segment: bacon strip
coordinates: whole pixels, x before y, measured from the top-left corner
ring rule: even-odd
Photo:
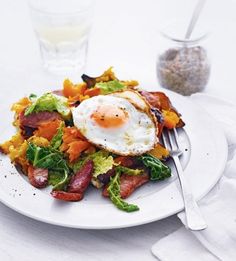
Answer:
[[[28,176],[30,184],[37,188],[43,188],[47,186],[48,182],[48,170],[46,169],[38,168],[34,168],[31,164],[28,168]]]
[[[120,180],[120,192],[121,198],[125,199],[126,198],[130,196],[137,188],[146,183],[149,181],[149,176],[147,172],[145,172],[145,173],[141,175],[133,176],[125,174],[122,174]],[[102,195],[105,197],[109,197],[109,194],[107,188],[109,186],[106,186],[103,191]]]
[[[160,92],[155,92],[141,91],[140,93],[143,97],[147,98],[146,99],[152,107],[157,108],[160,110],[164,109],[165,110],[169,110],[174,109],[170,101],[170,100],[164,93]]]
[[[174,108],[169,98],[162,92],[155,92],[141,91],[140,93],[148,102],[152,107],[152,110],[155,109],[153,110],[157,109],[161,111],[165,110],[166,111],[174,112],[179,119],[179,122],[174,126],[177,128],[183,127],[185,124],[181,118],[181,114]],[[159,124],[158,128],[159,130],[159,136],[160,136],[162,131],[163,125],[164,124],[166,127],[165,118],[163,123],[162,122],[158,120],[158,116],[157,118],[157,120]],[[157,116],[154,110],[155,116]]]
[[[106,172],[106,173],[98,175],[98,177],[97,177],[99,181],[103,183],[105,185],[109,183],[110,179],[110,177],[114,176],[116,173],[115,174],[115,169],[113,168],[109,170]]]
[[[135,168],[138,164],[138,162],[136,158],[135,157],[125,156],[120,156],[114,159],[115,163],[119,164],[125,167],[132,168],[132,167]]]
[[[125,156],[120,156],[114,159],[115,163],[116,163],[122,166],[130,168],[134,168],[138,166],[139,164],[139,163],[135,157]],[[104,184],[105,185],[109,183],[110,179],[110,177],[114,176],[116,173],[114,168],[111,169],[105,173],[98,176],[98,180]]]
[[[63,94],[63,90],[61,89],[57,90],[52,91],[52,93],[57,95],[60,96],[65,96]]]
[[[52,191],[51,194],[54,198],[65,201],[79,201],[83,198],[83,194],[79,193],[71,193],[63,191]]]
[[[88,160],[90,161],[87,161],[80,171],[79,171],[72,177],[68,186],[68,192],[72,192],[79,193],[83,194],[89,185],[92,178],[93,167],[94,165],[92,160]]]
[[[68,190],[67,192],[63,191],[52,191],[51,194],[54,198],[61,200],[68,201],[79,201],[83,199],[84,193],[90,183],[91,179],[92,179],[93,165],[94,165],[92,160],[88,160],[85,164],[80,171],[79,171],[72,177],[68,186]]]
[[[20,127],[24,129],[24,127],[37,128],[38,128],[38,126],[44,122],[46,122],[53,121],[57,119],[62,120],[62,118],[59,113],[55,112],[54,112],[42,111],[44,112],[33,113],[27,116],[24,115],[24,112],[23,112],[19,115]]]

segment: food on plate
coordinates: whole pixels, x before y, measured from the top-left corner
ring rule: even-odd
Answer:
[[[63,89],[45,93],[39,97],[33,94],[20,100],[13,105],[12,109],[15,113],[13,124],[16,128],[17,132],[11,139],[0,145],[1,152],[8,155],[13,164],[17,165],[28,178],[31,185],[39,189],[51,186],[52,190],[51,194],[55,199],[67,201],[79,201],[84,198],[87,188],[92,185],[101,191],[104,198],[109,198],[116,207],[124,211],[129,212],[139,210],[138,206],[125,201],[137,188],[149,182],[156,182],[171,177],[171,169],[164,163],[170,152],[158,141],[164,128],[172,129],[185,126],[181,116],[172,105],[168,97],[163,92],[150,92],[139,89],[137,81],[122,81],[117,78],[111,68],[98,77],[82,76],[83,83],[74,84],[68,79],[64,80]]]

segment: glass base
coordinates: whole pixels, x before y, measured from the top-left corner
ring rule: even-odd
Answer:
[[[87,39],[85,40],[73,43],[69,42],[65,42],[57,44],[52,44],[46,41],[40,39],[40,49],[44,68],[50,72],[56,74],[61,75],[65,75],[65,76],[77,73],[82,74],[84,71],[87,53]]]

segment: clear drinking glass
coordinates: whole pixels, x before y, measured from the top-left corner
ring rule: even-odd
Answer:
[[[83,72],[86,60],[88,41],[90,31],[92,22],[92,0],[29,0],[29,4],[33,26],[36,34],[39,41],[40,49],[44,67],[55,73],[70,73]]]
[[[184,24],[180,22],[177,22],[168,26],[161,32],[159,42],[157,60],[157,68],[156,66],[158,80],[161,86],[184,95],[190,95],[194,93],[202,91],[206,86],[209,79],[211,67],[209,56],[208,33],[204,32],[201,29],[197,30],[196,28],[194,33],[189,40],[184,38],[185,32],[185,28]]]

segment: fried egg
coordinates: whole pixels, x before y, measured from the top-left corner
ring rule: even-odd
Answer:
[[[150,107],[146,101],[136,91],[122,91],[124,92],[119,92],[109,95],[99,95],[83,101],[80,105],[72,110],[74,124],[88,140],[91,143],[101,148],[119,155],[140,155],[152,149],[157,142],[157,131],[155,119],[151,112]]]

